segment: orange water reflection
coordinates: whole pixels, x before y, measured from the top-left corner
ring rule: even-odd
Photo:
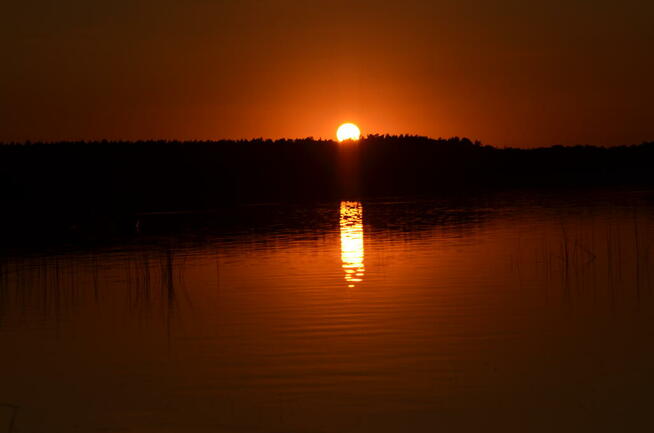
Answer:
[[[183,433],[222,431],[378,433],[452,431],[639,431],[651,423],[654,353],[654,255],[646,251],[654,242],[654,211],[648,191],[634,208],[621,191],[614,197],[588,196],[586,205],[534,196],[510,196],[506,207],[447,207],[438,203],[366,202],[365,250],[362,203],[339,203],[339,227],[335,223],[335,205],[235,209],[244,214],[242,225],[204,226],[217,215],[152,217],[171,232],[149,234],[148,226],[135,239],[56,244],[42,251],[34,247],[0,251],[0,345],[1,351],[0,372],[0,433],[4,433],[15,412],[14,432],[125,431]]]
[[[362,206],[360,202],[343,201],[340,208],[340,224],[341,254],[342,266],[345,273],[345,279],[348,284],[348,287],[353,288],[356,283],[362,282],[365,271],[364,264],[364,260],[363,211]]]

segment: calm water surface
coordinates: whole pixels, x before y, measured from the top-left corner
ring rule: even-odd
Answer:
[[[353,432],[460,431],[650,431],[654,426],[651,410],[654,387],[654,285],[652,248],[654,241],[654,195],[647,192],[611,192],[558,197],[545,194],[513,195],[467,201],[347,202],[310,206],[264,206],[238,209],[240,223],[212,224],[213,215],[142,215],[133,234],[110,243],[85,241],[4,249],[0,265],[0,432]]]

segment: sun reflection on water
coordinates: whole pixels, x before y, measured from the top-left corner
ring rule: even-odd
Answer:
[[[360,202],[342,201],[340,209],[340,222],[341,254],[342,266],[345,272],[345,279],[351,289],[357,283],[362,282],[365,270],[364,265],[364,250],[362,210],[362,206]]]

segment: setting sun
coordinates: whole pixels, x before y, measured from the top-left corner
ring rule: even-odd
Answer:
[[[340,126],[337,131],[337,139],[341,142],[347,140],[359,140],[361,134],[358,126],[352,123],[345,123]]]

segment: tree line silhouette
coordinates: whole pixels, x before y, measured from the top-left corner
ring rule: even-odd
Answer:
[[[397,196],[439,196],[497,189],[543,187],[566,188],[595,186],[654,185],[654,142],[608,148],[588,146],[563,147],[559,146],[531,149],[497,148],[464,138],[434,139],[418,136],[369,135],[357,142],[338,143],[331,140],[304,139],[217,141],[119,141],[0,144],[0,191],[4,205],[3,216],[55,218],[59,215],[105,215],[168,211],[217,209],[229,205],[242,203],[319,201]]]

